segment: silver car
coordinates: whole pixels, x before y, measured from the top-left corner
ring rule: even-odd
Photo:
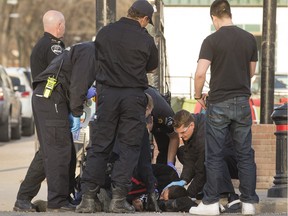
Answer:
[[[14,139],[20,139],[21,137],[22,121],[21,114],[21,110],[22,108],[20,99],[15,92],[15,91],[10,78],[7,74],[4,68],[0,65],[0,141],[4,141],[6,142],[10,140],[11,138]]]
[[[26,73],[31,73],[31,72],[24,68],[20,67],[7,67],[6,70],[12,81],[13,86],[20,98],[20,100],[22,104],[22,135],[25,136],[29,136],[33,135],[35,130],[34,123],[34,119],[32,109],[32,103],[31,103],[33,91],[28,77]]]

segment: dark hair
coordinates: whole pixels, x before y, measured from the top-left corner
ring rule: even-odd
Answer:
[[[231,18],[232,16],[229,2],[226,0],[215,0],[212,4],[210,8],[210,15],[212,18],[212,15],[217,17],[220,18],[227,17]]]
[[[195,121],[194,117],[192,115],[189,111],[183,109],[175,113],[174,117],[173,118],[174,122],[173,120],[173,127],[178,128],[180,128],[183,124],[185,128],[186,127],[191,123]]]
[[[131,6],[128,11],[127,17],[134,18],[132,19],[139,20],[137,19],[142,18],[146,16],[146,15],[143,14],[139,12]]]
[[[187,190],[184,187],[176,185],[174,185],[168,188],[169,191],[168,196],[169,199],[175,199],[181,197],[188,196]]]

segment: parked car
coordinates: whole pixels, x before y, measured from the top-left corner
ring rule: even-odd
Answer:
[[[15,91],[10,78],[3,67],[1,65],[0,68],[0,141],[4,141],[6,142],[10,140],[11,138],[14,139],[20,139],[21,137],[22,120],[21,115],[21,111],[22,107],[20,99],[15,92]]]
[[[287,102],[288,94],[288,75],[286,74],[275,74],[274,81],[274,104],[279,105],[277,104],[284,103],[286,100]],[[252,78],[251,91],[253,95],[253,98],[259,98],[260,100],[261,86],[261,76],[259,73]]]
[[[32,102],[31,104],[32,95],[33,91],[31,87],[30,77],[29,74],[31,73],[24,68],[11,67],[7,68],[6,69],[6,70],[12,81],[14,88],[19,95],[21,103],[22,103],[22,135],[25,136],[30,136],[34,134],[35,130],[34,123],[34,119],[32,109]]]

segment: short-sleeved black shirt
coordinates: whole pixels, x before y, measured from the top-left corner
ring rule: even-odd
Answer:
[[[211,61],[211,71],[210,88],[208,101],[212,103],[216,103],[238,96],[250,96],[250,61],[258,61],[258,57],[256,41],[253,35],[236,26],[223,26],[217,31],[209,36],[203,41],[199,57],[199,59],[206,59]]]
[[[156,69],[158,65],[158,51],[153,38],[147,31],[146,29],[140,26],[139,22],[128,18],[122,17],[119,21],[110,24],[102,28],[98,33],[95,41],[97,53],[97,60],[99,60],[100,68],[96,75],[97,82],[110,86],[119,87],[134,87],[147,88],[148,86],[147,72]]]
[[[30,58],[30,64],[31,70],[32,80],[34,80],[38,74],[45,70],[52,60],[57,56],[62,53],[65,48],[65,46],[63,42],[49,33],[45,32],[42,38],[41,37],[32,50],[32,52]]]

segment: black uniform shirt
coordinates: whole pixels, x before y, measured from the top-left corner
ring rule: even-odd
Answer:
[[[102,28],[98,33],[95,41],[97,50],[98,51],[97,56],[100,66],[100,70],[97,74],[97,82],[110,86],[119,87],[134,87],[147,88],[148,86],[147,72],[156,69],[158,65],[158,52],[152,36],[148,33],[146,29],[140,26],[139,22],[128,18],[122,17],[119,21],[110,24]]]
[[[46,81],[48,77],[52,76],[56,77],[57,72],[61,64],[62,59],[63,63],[59,73],[57,85],[61,84],[62,89],[67,97],[67,101],[69,101],[71,111],[74,117],[81,116],[83,111],[83,104],[86,98],[88,88],[92,85],[95,80],[95,74],[97,70],[97,67],[95,55],[95,49],[94,42],[84,42],[72,46],[70,50],[66,50],[60,55],[52,60],[48,67],[41,73],[37,76],[33,82],[34,87],[40,82]]]
[[[152,97],[154,105],[154,107],[151,114],[152,114],[153,118],[153,128],[151,132],[155,135],[157,136],[157,133],[168,134],[174,133],[173,122],[174,111],[164,98],[159,92],[158,90],[150,86],[149,87],[149,88],[145,90],[145,93],[147,93]]]
[[[32,51],[30,58],[30,64],[31,70],[32,80],[34,80],[38,74],[45,70],[51,61],[58,55],[62,53],[65,48],[65,46],[63,42],[49,33],[45,32],[42,38],[37,42]]]

